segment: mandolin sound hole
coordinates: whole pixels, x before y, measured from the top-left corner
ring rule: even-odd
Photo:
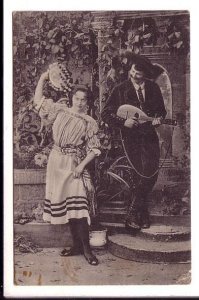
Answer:
[[[134,115],[135,118],[139,118],[139,113],[136,112]]]

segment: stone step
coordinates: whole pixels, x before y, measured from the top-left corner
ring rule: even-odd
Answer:
[[[143,229],[137,233],[137,236],[156,241],[168,241],[166,242],[175,241],[182,241],[189,240],[191,236],[191,234],[190,227],[175,225],[172,226],[168,225],[157,224],[153,224],[147,229]],[[108,229],[108,234],[113,235],[111,234],[122,233],[126,234],[127,232],[124,223],[115,223],[101,222],[102,226]]]
[[[61,225],[54,225],[46,223],[39,223],[32,222],[22,225],[18,224],[14,224],[14,238],[21,236],[23,236],[26,238],[31,240],[32,242],[40,247],[44,248],[55,247],[64,247],[71,246],[72,244],[72,240],[69,225],[65,224]]]
[[[191,235],[190,228],[191,227],[180,226],[172,225],[174,226],[168,225],[159,225],[153,224],[147,229],[143,229],[140,231],[139,232],[139,236],[144,238],[156,241],[163,241],[167,242],[178,241],[183,241],[190,240]]]
[[[63,225],[54,225],[46,223],[41,223],[31,222],[23,225],[18,224],[14,224],[14,230],[15,238],[19,236],[23,236],[29,239],[34,243],[41,247],[64,247],[72,245],[72,240],[69,227],[67,224]],[[158,224],[156,223],[151,225],[150,229],[144,229],[137,234],[144,239],[149,239],[157,241],[179,241],[186,240],[190,238],[190,229],[188,220],[182,216],[179,218],[175,217],[167,216],[167,218],[161,218],[162,223]],[[108,229],[108,234],[112,234],[121,233],[126,234],[126,230],[123,223],[100,222],[102,226]],[[166,223],[163,226],[163,220]],[[170,226],[166,225],[170,223]]]
[[[127,202],[128,201],[121,201],[117,200],[119,201],[110,201],[104,202],[102,208],[100,209],[104,209],[109,208],[117,210],[120,209],[126,209],[128,205]]]
[[[178,225],[186,226],[190,227],[191,222],[190,217],[190,215],[164,215],[154,214],[150,214],[151,223],[153,224]],[[101,209],[99,213],[99,220],[100,222],[113,223],[124,223],[126,215],[126,210],[122,209],[118,210],[108,209]]]
[[[190,241],[176,241],[170,242],[154,241],[146,239],[139,237],[135,237],[128,234],[116,234],[108,237],[108,250],[114,255],[121,258],[140,262],[161,263],[181,263],[190,262],[191,258],[191,245]]]

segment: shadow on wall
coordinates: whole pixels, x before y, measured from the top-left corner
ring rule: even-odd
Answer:
[[[156,81],[160,88],[163,96],[164,102],[166,108],[167,114],[166,118],[172,119],[172,92],[171,83],[170,79],[166,70],[162,65],[156,64],[154,64],[159,66],[165,70],[158,78]],[[172,139],[173,128],[171,126],[165,125],[161,125],[158,129],[157,127],[157,132],[159,137],[161,153],[161,158],[165,159],[164,158],[168,150],[168,152],[167,158],[171,158],[172,152],[172,147],[170,147],[170,146]],[[168,147],[169,148],[169,152],[168,149]]]

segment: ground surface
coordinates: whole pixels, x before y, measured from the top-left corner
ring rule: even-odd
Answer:
[[[64,258],[59,256],[60,248],[44,248],[41,252],[33,253],[21,253],[17,251],[15,254],[15,284],[18,285],[145,285],[149,284],[156,285],[181,284],[185,284],[189,283],[190,277],[189,271],[191,267],[189,263],[173,264],[163,264],[141,263],[121,259],[114,256],[104,249],[93,250],[98,258],[100,263],[98,266],[90,266],[82,255]]]

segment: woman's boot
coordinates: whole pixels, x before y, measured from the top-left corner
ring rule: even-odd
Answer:
[[[78,230],[79,236],[81,240],[83,247],[84,256],[88,262],[89,264],[94,265],[98,265],[98,259],[94,256],[90,247],[89,240],[89,229],[87,221],[87,218],[83,218],[78,220]]]
[[[79,239],[77,220],[70,220],[69,222],[72,238],[73,242],[73,246],[72,247],[63,249],[61,253],[59,254],[62,256],[72,256],[84,253],[82,244],[80,238]]]

